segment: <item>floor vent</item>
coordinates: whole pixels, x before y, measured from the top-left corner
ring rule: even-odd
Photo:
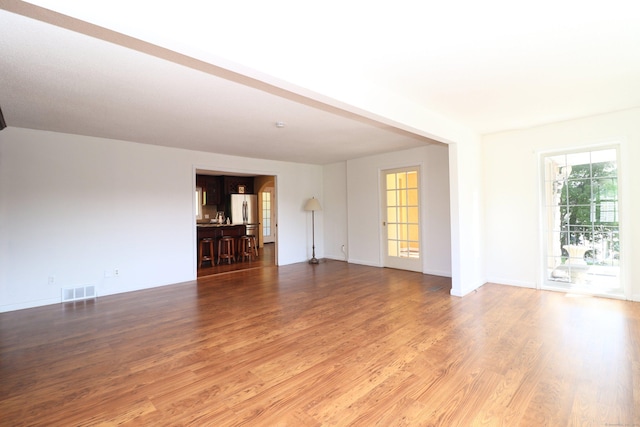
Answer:
[[[80,300],[91,299],[96,298],[96,291],[94,285],[88,285],[74,288],[62,288],[62,302],[76,301]]]

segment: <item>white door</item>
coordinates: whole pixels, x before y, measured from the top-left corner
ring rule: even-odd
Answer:
[[[384,266],[394,268],[422,272],[422,267],[419,212],[420,176],[418,167],[406,168],[382,171],[383,203],[383,213],[384,261]]]
[[[273,187],[266,187],[261,193],[261,207],[262,217],[261,219],[263,235],[263,243],[272,243],[275,241],[274,200],[274,191]]]

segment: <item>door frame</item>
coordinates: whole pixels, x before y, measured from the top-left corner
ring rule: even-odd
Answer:
[[[538,174],[538,213],[539,217],[538,232],[539,247],[538,280],[536,284],[537,289],[565,292],[569,291],[566,287],[556,286],[548,281],[546,275],[546,262],[547,250],[545,246],[546,241],[544,235],[546,216],[544,204],[545,190],[545,172],[543,162],[545,157],[555,154],[576,153],[591,151],[597,151],[605,149],[617,149],[618,202],[620,249],[619,277],[621,293],[607,293],[593,292],[579,288],[569,289],[571,293],[585,294],[610,298],[640,301],[640,295],[633,295],[629,279],[628,268],[629,233],[626,225],[630,219],[628,215],[629,185],[630,181],[628,172],[629,168],[627,162],[629,158],[627,145],[628,141],[622,137],[597,143],[550,149],[536,151],[536,158]]]
[[[191,192],[193,216],[192,246],[193,250],[193,273],[195,278],[197,278],[198,270],[198,257],[197,248],[198,244],[197,233],[197,226],[195,218],[195,201],[196,175],[203,172],[209,172],[221,175],[237,175],[237,174],[257,177],[264,176],[268,176],[273,178],[274,201],[272,201],[272,205],[274,220],[274,265],[278,267],[278,254],[279,250],[277,220],[277,215],[278,173],[269,173],[264,171],[242,170],[223,168],[216,168],[199,164],[192,164],[192,188]],[[254,192],[256,191],[255,187]]]

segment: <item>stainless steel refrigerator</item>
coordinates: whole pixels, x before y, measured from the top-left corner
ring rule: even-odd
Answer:
[[[231,222],[234,224],[244,224],[247,226],[247,235],[253,235],[257,237],[258,222],[257,196],[253,194],[231,194]]]

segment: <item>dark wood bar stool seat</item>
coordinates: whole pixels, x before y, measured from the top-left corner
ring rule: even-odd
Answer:
[[[232,261],[235,261],[235,238],[230,236],[221,236],[218,241],[218,254],[217,263],[220,264],[221,260],[227,260],[228,264],[231,264]]]
[[[238,259],[243,261],[248,257],[249,261],[253,260],[254,252],[252,245],[252,241],[251,236],[244,235],[238,238]]]
[[[199,243],[199,267],[202,267],[203,262],[210,262],[212,267],[214,265],[213,261],[214,257],[214,244],[212,238],[202,238]],[[205,254],[205,249],[206,247],[208,250]]]

